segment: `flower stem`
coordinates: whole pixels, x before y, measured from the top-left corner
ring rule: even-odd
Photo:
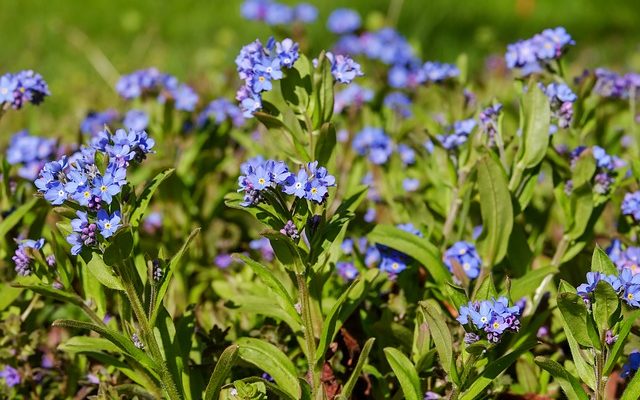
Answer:
[[[567,235],[563,235],[563,236],[555,252],[551,262],[551,265],[555,267],[559,267],[566,252],[570,243],[570,239]]]
[[[311,392],[316,394],[315,398],[322,393],[322,389],[316,367],[315,357],[316,353],[316,345],[311,309],[310,298],[306,280],[304,274],[296,273],[298,287],[301,306],[301,314],[303,322],[303,327],[306,350],[305,354],[307,358],[310,378]]]
[[[160,367],[160,371],[161,382],[170,400],[180,400],[181,398],[176,385],[161,352],[152,328],[148,319],[141,301],[135,289],[131,275],[131,269],[127,265],[117,264],[125,292],[128,298],[141,330],[141,335],[145,343],[149,348],[152,357]]]

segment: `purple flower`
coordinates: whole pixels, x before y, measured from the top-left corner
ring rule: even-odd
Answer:
[[[364,75],[359,64],[349,57],[344,55],[336,55],[327,51],[326,56],[331,65],[331,71],[334,78],[337,82],[345,84],[351,83],[356,77]],[[317,68],[318,60],[313,60],[313,65]]]
[[[316,7],[308,3],[300,3],[294,7],[294,20],[299,21],[306,23],[311,23],[316,20],[318,15],[318,11]]]
[[[398,115],[403,118],[410,118],[412,115],[411,107],[412,103],[408,96],[401,92],[391,92],[385,96],[384,101],[384,106],[392,110]]]
[[[437,135],[438,140],[440,141],[442,145],[445,149],[450,150],[454,149],[464,144],[468,139],[468,137],[476,126],[476,121],[473,119],[468,119],[466,120],[456,121],[453,125],[448,128],[449,134],[445,134]]]
[[[218,267],[222,269],[225,269],[232,265],[233,261],[234,261],[230,254],[226,253],[220,253],[215,257],[214,264]]]
[[[352,83],[343,90],[336,93],[334,104],[334,113],[337,114],[341,113],[346,107],[350,106],[357,109],[362,107],[366,103],[370,102],[373,98],[374,94],[372,90],[363,87],[355,83]]]
[[[202,129],[210,121],[216,125],[221,125],[225,120],[230,120],[234,126],[238,127],[243,125],[245,121],[242,111],[234,104],[224,98],[219,98],[209,103],[201,113],[197,116],[197,126]]]
[[[413,192],[417,190],[419,188],[420,184],[420,180],[415,178],[405,178],[402,183],[403,189],[408,192]]]
[[[19,371],[14,368],[8,365],[0,371],[0,378],[3,378],[5,382],[8,387],[13,387],[21,383],[21,377]]]
[[[625,215],[631,216],[636,222],[640,221],[640,191],[625,194],[621,207],[622,214]]]

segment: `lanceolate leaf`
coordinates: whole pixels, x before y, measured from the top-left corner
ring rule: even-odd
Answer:
[[[237,341],[238,349],[238,354],[241,359],[254,365],[269,374],[281,389],[286,392],[294,398],[300,398],[301,394],[301,388],[297,378],[297,373],[295,367],[287,355],[273,345],[264,341],[256,339],[243,337]]]
[[[425,238],[421,238],[411,233],[402,230],[393,226],[379,224],[369,233],[368,238],[372,243],[378,243],[397,250],[410,256],[423,265],[424,265],[436,283],[443,283],[451,280],[451,274],[442,262],[438,249]]]
[[[569,292],[559,293],[557,300],[558,307],[562,315],[565,329],[570,331],[572,335],[581,346],[592,347],[593,345],[587,331],[587,319],[588,315],[586,307],[581,297],[576,294]]]
[[[105,286],[111,289],[122,291],[125,291],[119,278],[115,275],[112,267],[107,265],[99,254],[93,253],[90,261],[86,264],[88,272]]]
[[[215,367],[205,391],[204,400],[213,400],[218,398],[220,390],[231,370],[238,356],[238,345],[231,345],[224,350],[219,359]]]
[[[618,274],[618,270],[609,257],[600,247],[596,246],[592,256],[591,271],[604,273],[608,275],[611,274],[616,275]]]
[[[410,360],[402,353],[397,349],[388,347],[383,350],[389,363],[400,384],[403,394],[403,398],[409,400],[418,400],[422,399],[422,391],[418,374]]]
[[[523,151],[521,161],[525,169],[534,167],[542,161],[546,153],[549,144],[550,107],[550,103],[548,98],[537,85],[533,84],[529,86],[527,93],[524,95],[524,118],[523,141]]]
[[[438,311],[437,306],[430,301],[422,301],[420,305],[431,334],[434,343],[440,359],[440,363],[445,372],[449,375],[454,382],[459,383],[458,376],[453,355],[453,342],[450,330],[446,323],[442,314]]]
[[[588,400],[589,396],[582,387],[579,381],[558,363],[552,360],[541,357],[536,357],[535,362],[539,366],[550,373],[553,378],[558,382],[569,399]]]
[[[493,157],[485,154],[477,163],[478,177],[478,187],[480,198],[480,204],[483,226],[483,231],[479,241],[479,245],[484,265],[490,267],[501,261],[506,253],[513,224],[513,208],[506,175],[500,163]]]
[[[363,347],[361,352],[357,363],[349,378],[343,387],[340,393],[337,398],[337,400],[347,400],[351,398],[351,394],[366,362],[369,354],[376,338],[369,338]]]
[[[605,365],[603,375],[608,376],[616,365],[618,358],[622,353],[627,338],[633,326],[640,316],[640,310],[636,310],[625,316],[620,326],[618,333],[617,332],[618,338],[617,340],[611,349]]]
[[[41,199],[35,197],[20,206],[12,212],[5,218],[0,222],[0,237],[5,238],[11,230]]]
[[[602,335],[607,329],[611,327],[610,320],[620,313],[615,314],[620,306],[620,301],[616,292],[610,284],[604,281],[599,281],[594,292],[594,301],[592,305],[593,315],[595,321]]]
[[[172,276],[174,272],[179,266],[185,253],[187,250],[190,244],[195,237],[200,232],[200,228],[196,228],[191,233],[183,245],[170,261],[169,263],[163,279],[158,289],[154,304],[151,305],[152,307],[150,319],[151,324],[153,325],[158,314],[160,306],[168,288]]]
[[[133,229],[137,228],[143,217],[153,195],[161,184],[163,182],[170,176],[172,175],[175,170],[174,168],[170,168],[161,172],[157,175],[147,184],[138,198],[134,210],[131,215],[129,223]]]

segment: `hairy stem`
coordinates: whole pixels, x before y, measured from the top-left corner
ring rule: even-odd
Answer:
[[[296,273],[299,295],[301,306],[301,314],[303,322],[304,335],[306,350],[305,354],[307,358],[307,360],[310,378],[311,392],[316,394],[321,393],[322,389],[316,367],[315,358],[316,350],[316,346],[313,322],[311,312],[311,306],[309,293],[305,277],[303,274]]]
[[[148,319],[141,301],[134,286],[130,268],[126,265],[118,264],[119,273],[122,278],[122,283],[126,294],[141,330],[141,335],[145,343],[149,348],[151,355],[160,367],[160,375],[163,386],[170,400],[180,400],[181,398],[176,385],[162,354],[154,334],[153,329]]]

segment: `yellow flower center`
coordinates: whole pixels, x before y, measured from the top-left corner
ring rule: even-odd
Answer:
[[[85,191],[83,194],[84,198],[89,198],[91,194],[89,191]]]
[[[495,329],[499,328],[499,326],[500,326],[498,322],[494,322],[493,327]]]
[[[261,76],[258,78],[260,82],[264,82],[265,80],[266,79],[262,76]]]
[[[105,222],[105,227],[106,229],[110,229],[111,227],[111,223],[107,222],[106,224]]]
[[[264,178],[259,178],[258,181],[260,184],[265,184],[265,182],[266,182]]]
[[[108,189],[107,188],[105,185],[102,185],[100,188],[101,191],[104,192]]]
[[[630,300],[634,299],[634,295],[632,293],[628,293],[627,298]]]

